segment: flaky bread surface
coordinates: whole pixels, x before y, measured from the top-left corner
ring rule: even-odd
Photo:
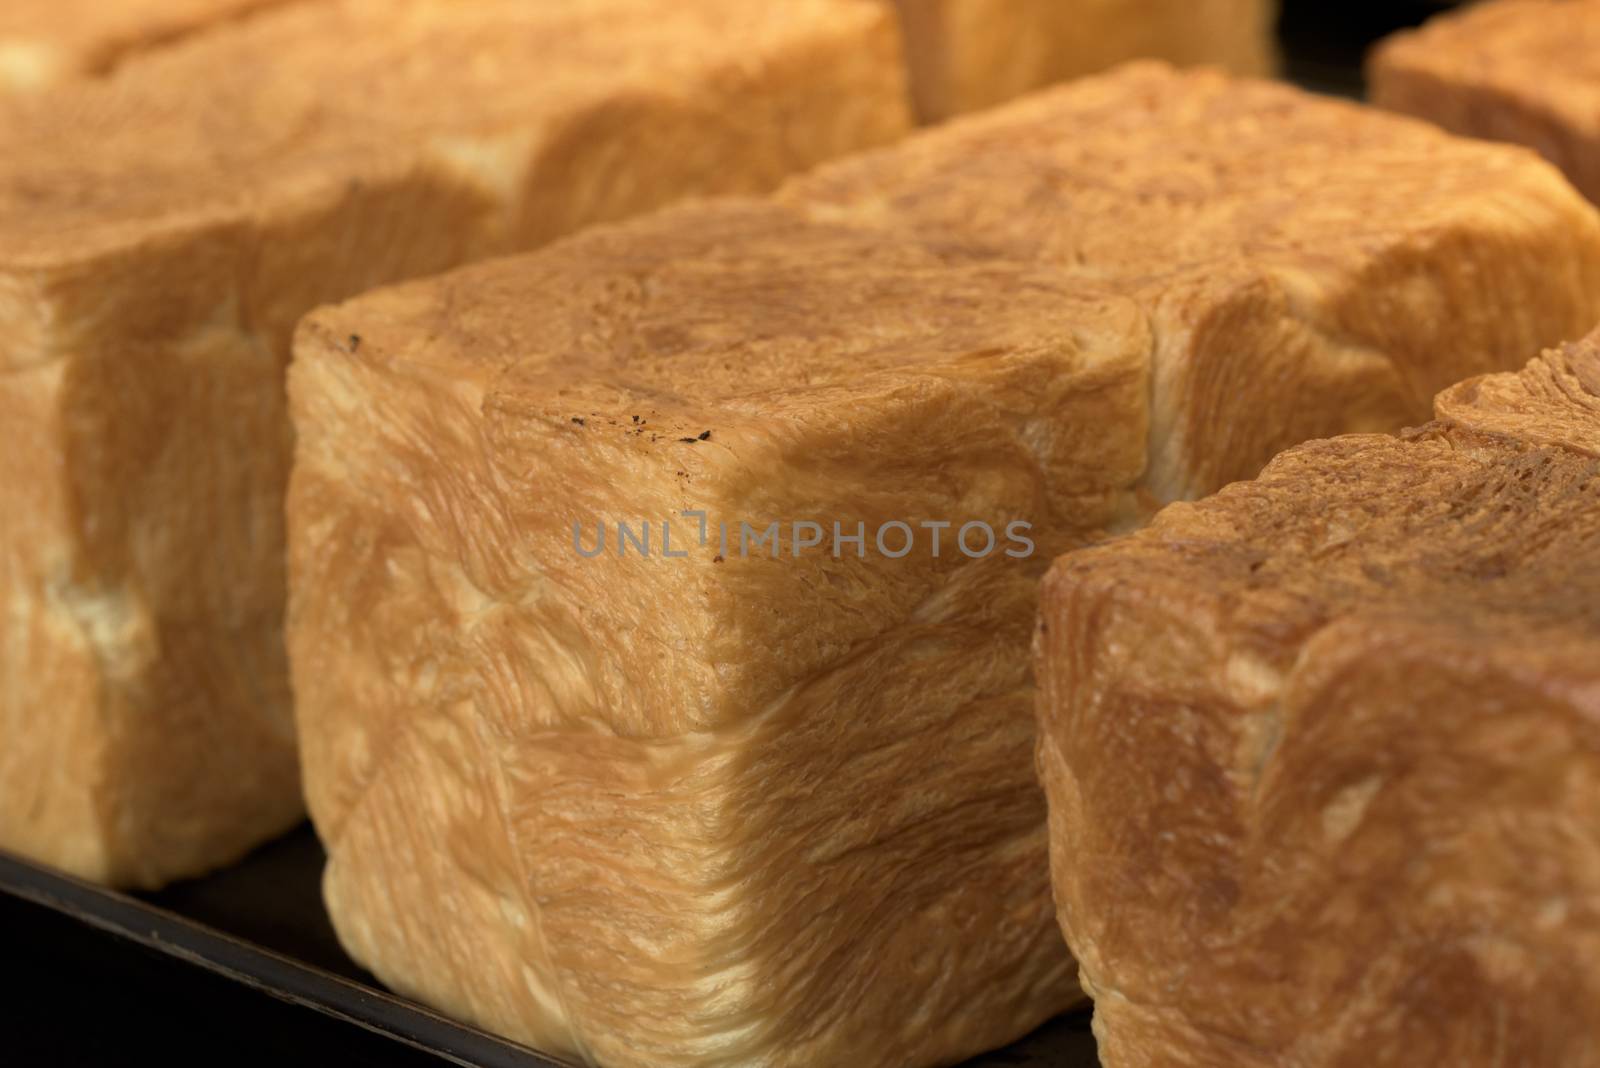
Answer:
[[[1519,149],[1467,144],[1418,124],[1258,85],[1141,64],[796,180],[773,205],[711,206],[582,236],[543,253],[367,296],[311,319],[294,372],[300,449],[290,506],[295,602],[290,628],[312,812],[332,851],[326,894],[347,946],[395,986],[496,1029],[605,1063],[766,1060],[937,1062],[1003,1039],[1066,1000],[1033,837],[1026,727],[1033,565],[926,558],[663,559],[658,522],[673,519],[680,552],[690,511],[737,523],[1036,518],[1039,554],[1139,524],[1152,504],[1256,472],[1272,448],[1322,430],[1401,426],[1425,389],[1510,360],[1510,348],[1596,317],[1596,214],[1551,168]],[[1090,293],[1137,310],[1115,383],[1017,354],[1020,339],[1070,335]],[[618,555],[615,523],[652,522],[657,556]],[[576,550],[573,523],[592,549],[598,520],[614,539],[595,560]],[[999,422],[984,409],[1008,380],[1019,391]],[[1229,159],[1225,145],[1242,141],[1273,178]],[[951,394],[950,346],[972,351]],[[1330,137],[1352,173],[1326,177]],[[958,976],[1011,975],[984,994]]]
[[[1129,516],[1144,455],[1149,336],[1142,312],[1059,269],[998,261],[956,265],[902,235],[814,221],[764,202],[717,201],[578,236],[543,252],[368,295],[309,317],[298,338],[291,393],[299,441],[289,506],[293,592],[289,631],[310,809],[329,852],[325,896],[344,945],[391,986],[525,1042],[606,1065],[948,1064],[1021,1035],[1078,997],[1049,906],[1041,798],[1033,773],[1027,640],[1041,560]],[[1013,522],[1031,522],[1032,555],[1005,539]],[[648,554],[616,540],[648,521]],[[923,521],[952,523],[936,552]],[[779,547],[748,538],[776,521]],[[833,523],[865,545],[833,543]]]
[[[1276,458],[1261,477],[1194,504],[1174,504],[1138,535],[1059,560],[1045,583],[1038,648],[1041,775],[1050,798],[1051,850],[1060,919],[1094,997],[1101,1058],[1112,1068],[1152,1066],[1597,1065],[1600,1051],[1585,1020],[1600,982],[1600,578],[1600,337],[1548,352],[1521,371],[1470,380],[1440,394],[1436,421],[1398,436],[1353,436],[1309,443]]]
[[[1590,0],[1492,0],[1438,16],[1419,29],[1395,35],[1376,48],[1369,62],[1370,92],[1376,105],[1424,118],[1458,134],[1526,145],[1552,161],[1592,200],[1600,200],[1600,4]]]
[[[1525,150],[1450,137],[1429,125],[1270,83],[1139,62],[917,135],[895,146],[829,164],[788,184],[779,196],[837,218],[908,228],[958,251],[1074,267],[1096,283],[1136,297],[1151,310],[1157,341],[1149,487],[1158,502],[1193,497],[1256,474],[1273,455],[1310,437],[1393,429],[1427,420],[1434,393],[1471,374],[1521,367],[1530,352],[1588,332],[1600,319],[1600,217],[1554,169]]]
[[[760,191],[818,160],[894,137],[908,125],[894,19],[873,0],[804,0],[776,5],[710,0],[660,5],[638,0],[526,4],[518,0],[339,0],[272,11],[148,56],[103,80],[0,103],[0,410],[14,439],[0,485],[0,556],[9,608],[0,621],[0,845],[101,880],[149,886],[225,863],[301,814],[283,643],[283,502],[291,445],[282,381],[293,323],[314,305],[507,250],[529,248],[582,225],[646,210],[692,192]]]

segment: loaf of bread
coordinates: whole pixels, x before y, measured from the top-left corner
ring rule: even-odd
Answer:
[[[290,646],[309,804],[330,856],[324,891],[337,929],[353,956],[399,990],[537,1046],[601,1064],[945,1064],[1018,1035],[1077,996],[1049,897],[1028,646],[1041,559],[1139,523],[1159,496],[1214,488],[1276,445],[1324,428],[1398,427],[1429,383],[1507,361],[1514,345],[1600,319],[1600,231],[1593,208],[1530,153],[1455,140],[1422,125],[1257,85],[1143,67],[946,129],[796,183],[777,201],[715,202],[580,235],[541,252],[369,294],[308,318],[297,339],[290,398],[298,445],[290,499]]]
[[[1393,429],[1428,418],[1433,393],[1470,374],[1517,367],[1541,347],[1584,334],[1600,321],[1600,230],[1595,212],[1554,170],[1523,150],[1450,137],[1425,124],[1274,84],[1142,63],[1080,81],[795,178],[779,195],[834,217],[909,227],[964,255],[989,255],[1074,266],[1149,306],[1157,340],[1149,486],[1160,502],[1196,496],[1257,473],[1276,452],[1303,440],[1345,432]]]
[[[873,0],[524,3],[520,0],[340,0],[272,11],[144,58],[112,78],[0,103],[0,420],[11,444],[0,452],[0,559],[8,609],[0,618],[0,845],[99,880],[148,886],[223,863],[301,816],[283,641],[283,498],[291,446],[282,379],[293,323],[316,304],[504,250],[529,248],[582,225],[651,208],[690,192],[765,190],[799,167],[898,136],[910,124],[893,15]]]
[[[1174,505],[1138,535],[1060,560],[1045,585],[1038,643],[1041,772],[1050,798],[1051,850],[1061,921],[1096,1003],[1095,1028],[1107,1068],[1426,1065],[1582,1068],[1600,1063],[1591,1013],[1600,996],[1600,433],[1600,335],[1546,354],[1522,371],[1467,381],[1439,396],[1436,421],[1398,437],[1352,436],[1310,443],[1277,458],[1260,477],[1194,505]]]
[[[109,73],[128,59],[152,48],[170,44],[195,33],[292,0],[7,0],[0,8],[0,94],[46,88],[70,78]]]
[[[1459,134],[1524,144],[1554,162],[1592,200],[1600,200],[1600,51],[1600,4],[1590,0],[1492,0],[1436,17],[1420,29],[1395,35],[1376,49],[1368,68],[1372,98],[1377,105],[1427,119]]]
[[[1060,81],[1096,73],[1128,60],[1151,57],[1185,65],[1218,65],[1238,74],[1267,74],[1278,65],[1274,33],[1279,0],[897,0],[904,26],[918,112],[926,122],[998,104],[1028,91]]]
[[[881,231],[817,224],[769,203],[733,201],[689,208],[567,240],[534,257],[500,261],[371,295],[307,318],[290,377],[298,450],[291,492],[291,653],[310,810],[329,853],[324,893],[349,952],[396,989],[538,1047],[602,1064],[928,1065],[949,1063],[1027,1032],[1077,996],[1069,959],[1052,924],[1025,655],[1037,581],[1049,556],[1128,515],[1145,448],[1149,333],[1141,312],[1059,269],[995,261],[950,266],[936,251]]]

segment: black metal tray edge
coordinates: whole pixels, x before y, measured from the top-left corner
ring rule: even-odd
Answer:
[[[424,1006],[244,941],[145,901],[43,868],[0,850],[0,891],[72,918],[87,925],[222,976],[281,1001],[304,1007],[466,1068],[572,1068],[562,1062],[437,1014]]]

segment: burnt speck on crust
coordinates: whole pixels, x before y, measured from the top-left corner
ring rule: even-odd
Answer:
[[[348,338],[348,346],[350,354],[354,355],[358,352],[362,341],[360,335],[352,333]]]
[[[692,444],[696,443],[698,439],[689,437],[684,437],[679,439],[679,442],[684,443]]]
[[[712,435],[712,430],[705,430],[698,436],[698,440],[702,441],[709,440]]]
[[[723,555],[719,553],[714,557],[712,562],[718,564],[723,563],[724,559]]]
[[[572,423],[581,427],[586,425],[583,417],[572,417],[571,421]]]

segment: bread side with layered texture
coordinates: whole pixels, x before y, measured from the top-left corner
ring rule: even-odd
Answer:
[[[1049,902],[1042,801],[1033,772],[1028,637],[1043,560],[1132,516],[1146,438],[1150,334],[1141,310],[1062,269],[998,260],[952,264],[927,244],[889,231],[818,222],[764,202],[722,201],[586,233],[542,252],[371,294],[308,318],[297,344],[291,391],[299,444],[289,505],[293,596],[289,630],[308,799],[329,856],[326,902],[348,950],[392,987],[527,1043],[601,1064],[931,1065],[954,1062],[1022,1035],[1079,997]]]
[[[1026,653],[1039,556],[1141,524],[1155,504],[1256,472],[1272,449],[1326,429],[1395,427],[1412,418],[1424,389],[1509,360],[1508,349],[1597,317],[1597,216],[1554,170],[1520,150],[1462,142],[1421,125],[1263,85],[1139,65],[811,173],[765,204],[712,205],[577,237],[545,252],[367,296],[309,320],[296,358],[291,641],[311,807],[330,854],[327,900],[350,950],[397,988],[535,1044],[609,1063],[939,1063],[1005,1040],[1072,998],[1045,888],[1041,812],[1030,765],[1032,681]],[[1021,519],[1035,524],[1035,556],[977,560],[921,548],[902,557],[790,542],[855,528]],[[740,523],[789,550],[740,552]],[[1350,167],[1329,177],[1329,144]]]
[[[1555,163],[1590,200],[1600,200],[1600,17],[1600,6],[1586,0],[1495,0],[1436,17],[1420,29],[1395,35],[1375,50],[1368,67],[1372,98],[1377,105],[1423,118],[1459,134],[1526,145]]]
[[[1260,477],[1193,505],[1173,505],[1141,534],[1060,560],[1046,583],[1038,637],[1040,770],[1050,798],[1051,849],[1061,921],[1097,1006],[1096,1031],[1108,1065],[1597,1064],[1592,1032],[1573,1025],[1600,994],[1600,837],[1593,818],[1600,786],[1600,337],[1546,353],[1521,372],[1471,380],[1439,395],[1436,421],[1398,437],[1354,436],[1310,443],[1278,457]]]
[[[643,211],[690,193],[758,191],[821,159],[893,138],[908,125],[894,19],[873,0],[805,0],[775,6],[715,0],[660,5],[638,0],[533,5],[518,1],[342,0],[270,12],[147,57],[105,81],[0,103],[0,409],[14,439],[0,484],[0,558],[9,604],[0,627],[0,844],[97,879],[148,886],[224,863],[301,815],[283,638],[283,497],[291,449],[282,377],[293,323],[314,305],[509,249],[529,248],[582,225]]]
[[[1348,432],[1392,430],[1428,419],[1433,394],[1470,374],[1515,368],[1542,347],[1589,332],[1600,320],[1600,217],[1554,169],[1525,150],[1451,137],[1425,124],[1274,84],[1142,63],[1120,68],[817,170],[794,180],[780,195],[835,217],[905,227],[963,251],[1070,266],[1150,307],[1158,338],[1149,485],[1156,502],[1197,496],[1256,473],[1278,451],[1310,438]]]

